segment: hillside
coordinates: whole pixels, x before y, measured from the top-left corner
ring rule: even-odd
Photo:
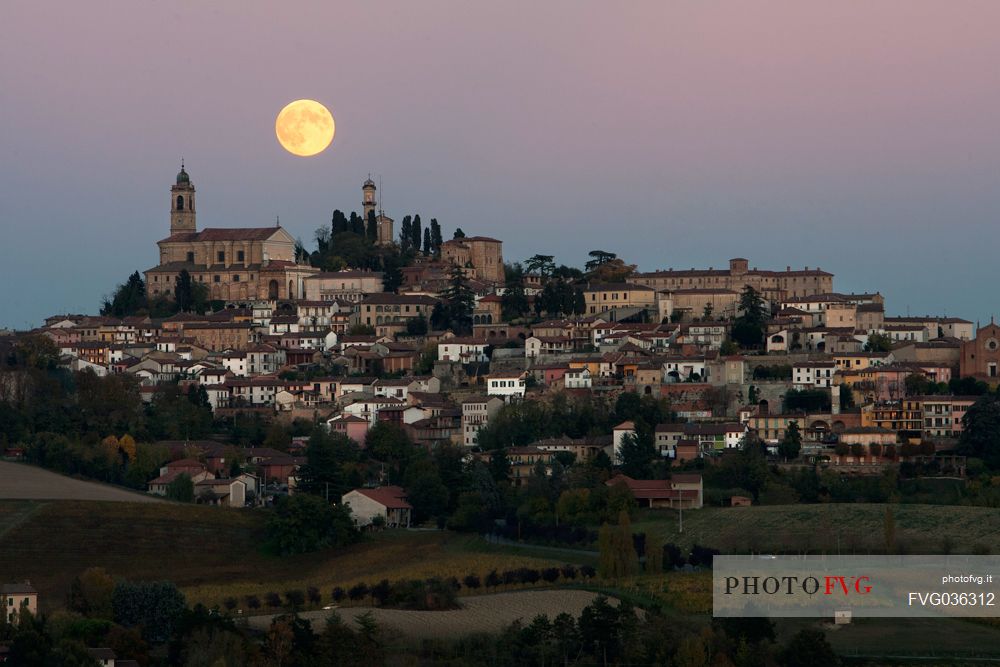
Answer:
[[[642,510],[633,525],[635,532],[657,530],[670,542],[686,545],[698,543],[728,551],[784,552],[791,551],[825,551],[829,553],[880,552],[885,550],[885,508],[892,507],[898,550],[908,553],[942,553],[949,546],[952,553],[1000,552],[1000,513],[995,508],[914,504],[859,504],[834,504],[759,506],[730,508],[705,508],[683,512],[683,534],[678,533],[678,512]]]
[[[96,482],[80,480],[65,476],[31,465],[0,461],[0,499],[37,500],[77,500],[100,501],[136,502],[147,503],[162,502],[162,499],[139,492]]]
[[[0,557],[4,578],[11,581],[29,579],[39,590],[44,611],[61,605],[74,577],[88,567],[101,566],[113,575],[133,579],[169,579],[181,586],[191,602],[220,603],[227,596],[259,595],[315,585],[327,596],[332,586],[391,579],[460,576],[473,572],[483,576],[490,570],[566,563],[511,553],[478,553],[473,545],[475,538],[436,531],[389,531],[353,546],[309,555],[277,558],[262,552],[266,511],[240,511],[184,504],[46,501],[0,501]]]

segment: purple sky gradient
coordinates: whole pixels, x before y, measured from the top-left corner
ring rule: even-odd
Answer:
[[[818,266],[835,273],[837,290],[882,290],[889,314],[941,313],[985,320],[994,311],[1000,198],[999,3],[904,0],[822,3],[784,2],[436,2],[327,3],[102,1],[58,4],[13,0],[4,6],[4,37],[0,42],[0,267],[0,326],[25,327],[56,311],[97,311],[101,298],[130,273],[156,264],[155,241],[168,233],[169,187],[183,155],[198,192],[198,226],[266,226],[279,214],[283,225],[308,243],[335,208],[360,210],[360,184],[370,171],[383,177],[386,212],[398,221],[409,212],[438,218],[449,237],[453,228],[502,238],[509,261],[542,251],[579,266],[594,247],[613,251],[643,269],[723,266],[729,257],[744,256],[759,268]],[[274,116],[288,102],[305,96],[328,105],[338,124],[332,148],[315,158],[296,158],[281,150],[273,135]]]

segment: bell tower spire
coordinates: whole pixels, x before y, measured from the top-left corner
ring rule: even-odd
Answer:
[[[196,232],[195,189],[185,169],[183,158],[181,168],[177,175],[175,185],[171,186],[171,199],[170,230],[171,234],[190,232]]]

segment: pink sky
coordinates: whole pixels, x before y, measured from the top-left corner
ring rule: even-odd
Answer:
[[[200,226],[282,224],[307,241],[334,209],[360,208],[360,184],[370,171],[382,175],[387,214],[437,217],[445,228],[501,237],[510,261],[545,251],[572,265],[600,246],[646,268],[716,266],[739,254],[760,267],[817,266],[835,272],[838,290],[882,290],[890,313],[943,311],[975,319],[991,313],[1000,167],[998,2],[802,2],[383,2],[379,3],[141,2],[42,3],[14,0],[6,4],[0,52],[0,155],[0,217],[5,234],[0,263],[21,285],[0,295],[0,325],[22,326],[56,310],[96,310],[100,298],[132,271],[155,264],[155,241],[167,232],[168,189],[183,155],[199,193]],[[338,133],[330,150],[315,159],[294,158],[280,149],[273,136],[273,117],[288,100],[312,97],[331,107]]]

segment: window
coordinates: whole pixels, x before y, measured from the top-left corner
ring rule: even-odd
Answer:
[[[216,283],[220,283],[221,278],[220,277],[219,275],[214,275],[213,278],[213,282]]]
[[[239,282],[240,280],[240,275],[238,274],[234,274],[233,277],[233,282]]]
[[[244,262],[245,260],[245,251],[241,250],[237,252],[237,261],[240,262]]]
[[[192,264],[195,260],[195,253],[193,252],[187,252],[186,255],[186,261]]]
[[[225,252],[223,251],[218,251],[217,254],[217,260],[220,264],[225,262]]]

